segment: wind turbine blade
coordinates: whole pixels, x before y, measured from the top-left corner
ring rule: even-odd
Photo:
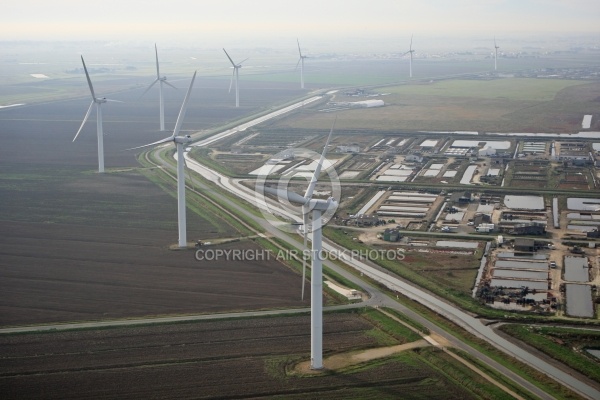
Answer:
[[[413,35],[411,35],[411,38],[409,50],[412,51],[412,45],[413,39]]]
[[[155,42],[155,48],[156,60],[156,64],[157,80],[161,79],[160,78],[159,65],[158,57],[157,46]]]
[[[238,63],[238,69],[241,65],[241,64],[249,59],[249,57],[243,60]]]
[[[303,58],[299,58],[299,59],[296,65],[295,70],[297,70],[298,66],[300,63],[302,59]]]
[[[88,72],[82,55],[81,58],[86,76],[87,80],[90,90],[92,96],[95,101],[96,98],[95,93],[93,88],[91,80]]]
[[[126,149],[129,150],[133,150],[148,147],[157,145],[165,143],[171,141],[173,141],[174,137],[175,136],[170,136],[170,137],[162,139],[158,141],[151,143],[145,145],[139,146],[132,148]]]
[[[319,178],[321,172],[322,166],[326,157],[326,153],[337,119],[337,115],[333,123],[328,137],[319,161],[317,165],[306,192],[304,197],[309,200],[312,198],[312,195],[318,181],[318,176]]]
[[[172,136],[174,137],[178,135],[180,129],[184,118],[191,93],[196,75],[197,71],[195,71],[193,76],[189,87],[185,97],[177,119],[174,131]]]
[[[297,39],[299,54],[302,59],[302,55],[299,43],[299,40]]]
[[[76,140],[86,122],[91,112],[92,108],[94,104],[94,101],[92,101],[86,113],[82,123],[73,140],[73,142]]]
[[[140,98],[144,96],[158,81],[159,83],[159,79],[158,78],[152,82],[140,96]]]
[[[123,103],[125,102],[117,100],[109,99],[104,99],[108,102],[114,102],[119,103]]]
[[[305,258],[307,247],[308,224],[308,210],[303,210],[303,221],[304,227],[303,225],[304,230],[303,235],[303,256],[302,258],[303,262],[302,281],[301,300],[304,300],[305,285],[306,273],[306,256]]]
[[[235,69],[236,65],[231,58],[224,48],[223,49],[226,55],[230,61],[231,63],[234,67]]]
[[[175,89],[179,89],[165,80],[163,82],[167,85]]]
[[[286,200],[290,203],[295,203],[301,205],[308,203],[307,199],[298,194],[297,193],[280,189],[266,186],[257,186],[256,190],[263,193],[267,193],[272,194],[276,196],[280,199]]]
[[[230,82],[229,90],[228,92],[230,93],[232,88],[234,77],[235,77],[236,67],[234,66],[233,72]]]

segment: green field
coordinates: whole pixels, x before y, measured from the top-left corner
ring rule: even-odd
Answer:
[[[507,78],[494,80],[449,80],[426,84],[411,84],[378,88],[377,92],[391,94],[377,97],[385,101],[385,106],[376,108],[359,108],[337,111],[338,119],[335,129],[342,133],[364,135],[366,131],[393,133],[417,131],[451,131],[508,132],[580,132],[583,115],[596,113],[600,96],[600,83],[558,79],[541,79]],[[318,111],[327,107],[314,107],[314,112],[298,114],[273,124],[269,129],[324,129],[331,124],[332,114]],[[350,97],[338,92],[330,101],[337,102],[364,101],[365,97]],[[595,124],[591,129],[599,129]]]
[[[503,99],[519,101],[548,101],[553,100],[558,92],[567,87],[583,84],[585,82],[575,80],[553,79],[513,78],[485,80],[445,80],[429,84],[405,85],[385,88],[385,92],[396,94],[402,96],[425,96],[493,99]]]

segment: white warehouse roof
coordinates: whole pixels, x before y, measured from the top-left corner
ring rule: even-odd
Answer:
[[[381,107],[385,105],[384,100],[371,99],[369,100],[365,100],[352,103],[357,106],[365,107],[369,108],[374,107]]]

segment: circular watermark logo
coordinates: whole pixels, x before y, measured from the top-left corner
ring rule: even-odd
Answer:
[[[308,231],[312,231],[312,211],[315,206],[324,206],[329,198],[333,199],[327,208],[323,210],[321,217],[321,226],[326,225],[336,212],[341,193],[341,187],[338,175],[332,163],[325,158],[322,165],[321,174],[325,173],[327,178],[318,182],[329,182],[329,189],[325,191],[318,191],[316,187],[312,194],[312,201],[304,205],[295,201],[306,195],[306,191],[318,165],[321,155],[309,149],[301,148],[294,148],[277,153],[262,167],[255,183],[255,193],[256,202],[264,217],[271,225],[283,231],[291,233],[295,232],[299,225],[303,225],[303,216],[308,213]],[[266,194],[275,194],[276,199],[271,198]]]

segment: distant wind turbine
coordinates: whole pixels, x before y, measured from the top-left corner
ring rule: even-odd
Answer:
[[[156,65],[156,73],[157,77],[148,87],[142,94],[140,97],[144,96],[158,81],[159,85],[160,117],[160,131],[165,131],[164,114],[164,108],[163,87],[163,83],[168,85],[176,89],[176,87],[169,83],[166,76],[161,77],[160,74],[158,56],[157,47],[155,43]]]
[[[413,53],[416,51],[412,49],[412,45],[413,37],[411,34],[411,39],[410,44],[409,51],[405,52],[403,55],[409,54],[410,59],[409,60],[409,77],[412,78],[412,67]]]
[[[178,136],[184,118],[196,75],[195,71],[178,116],[174,130],[171,136],[149,144],[132,148],[127,150],[138,149],[157,145],[169,142],[174,142],[177,150],[177,187],[178,209],[178,234],[179,236],[178,245],[181,249],[187,247],[186,220],[185,180],[185,176],[184,171],[185,161],[183,153],[184,145],[193,141],[189,135],[182,136]]]
[[[494,69],[496,72],[497,68],[497,62],[498,52],[499,46],[497,46],[496,40],[494,37],[494,46],[495,50],[494,63]]]
[[[98,173],[105,173],[104,166],[103,132],[102,110],[101,105],[107,102],[121,102],[116,100],[111,100],[104,97],[100,98],[96,97],[93,86],[82,55],[81,58],[84,69],[92,98],[92,101],[86,113],[82,123],[73,140],[73,142],[76,140],[88,118],[94,105],[96,106],[97,120],[97,130],[98,152]]]
[[[309,57],[307,56],[302,54],[298,39],[297,39],[299,54],[299,59],[296,67],[297,70],[299,64],[300,66],[301,88],[301,89],[305,89],[304,82],[304,78],[303,74],[304,70],[304,59]]]
[[[247,60],[249,59],[247,58],[236,64],[229,55],[223,47],[224,51],[229,60],[234,68],[232,76],[230,83],[229,92],[231,92],[231,88],[235,77],[235,83],[236,103],[236,107],[239,107],[239,71],[242,67],[242,63]]]

